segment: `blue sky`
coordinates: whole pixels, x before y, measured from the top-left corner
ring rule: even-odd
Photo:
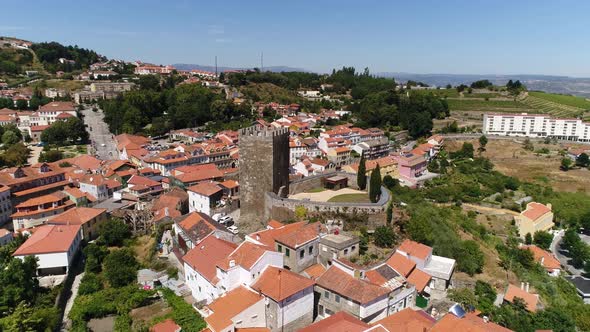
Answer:
[[[284,65],[324,72],[347,64],[360,68],[368,67],[374,72],[448,73],[461,74],[545,74],[590,77],[590,1],[510,1],[506,0],[436,1],[350,1],[346,0],[254,1],[127,0],[94,2],[53,0],[49,1],[8,1],[1,5],[0,35],[16,36],[34,41],[56,41],[94,49],[108,57],[168,64],[177,63],[213,64],[217,54],[219,66],[259,66],[260,51],[264,52],[265,66]]]

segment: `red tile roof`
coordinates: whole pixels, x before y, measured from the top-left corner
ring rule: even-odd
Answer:
[[[463,318],[459,318],[451,313],[447,313],[444,317],[437,322],[429,332],[509,332],[513,331],[491,322],[486,322],[481,318],[472,313],[467,313]]]
[[[76,207],[71,209],[48,220],[48,224],[55,224],[78,225],[82,225],[97,217],[102,214],[106,214],[107,209],[95,208],[80,207]]]
[[[390,292],[388,289],[373,284],[363,280],[357,279],[335,266],[331,266],[323,275],[316,280],[317,285],[353,300],[359,303],[364,304],[386,295]]]
[[[181,331],[181,327],[175,323],[173,319],[168,319],[164,321],[154,325],[150,330],[150,332],[177,332]]]
[[[209,197],[218,193],[223,190],[216,184],[218,183],[208,182],[201,182],[197,184],[186,189],[189,191],[194,192],[200,195]]]
[[[421,310],[414,310],[410,308],[406,308],[372,324],[372,326],[380,325],[390,331],[403,332],[418,332],[430,330],[436,322],[436,320],[425,312]]]
[[[237,245],[233,243],[223,240],[211,235],[209,235],[195,247],[189,251],[186,255],[182,257],[182,260],[193,268],[197,272],[203,276],[207,280],[213,284],[216,277],[216,263],[228,257],[228,255],[236,249]]]
[[[305,273],[312,279],[316,279],[325,273],[326,269],[323,265],[319,264],[315,264],[302,271]]]
[[[522,215],[534,221],[538,219],[544,215],[552,211],[551,210],[548,206],[547,206],[543,204],[535,202],[531,202],[527,204],[527,206],[526,210],[522,212]]]
[[[216,331],[220,331],[232,325],[232,318],[249,308],[263,299],[263,297],[257,293],[247,289],[242,286],[240,286],[212,302],[208,307],[213,313],[204,319],[212,329]]]
[[[535,245],[530,245],[528,246],[523,246],[522,248],[530,250],[533,254],[535,261],[539,263],[548,270],[561,269],[561,265],[560,263],[553,254],[546,251],[542,249]]]
[[[432,254],[432,248],[423,244],[407,239],[402,242],[402,244],[398,247],[397,251],[402,251],[409,255],[409,256],[413,256],[418,258],[424,261],[428,256]]]
[[[264,230],[250,234],[249,237],[263,244],[274,248],[275,244],[275,239],[282,236],[286,234],[290,234],[305,226],[307,222],[298,222],[294,223],[288,224],[281,227],[270,229]]]
[[[362,321],[343,311],[341,311],[329,317],[319,321],[302,329],[298,330],[298,332],[360,332],[364,331],[370,327],[370,325]]]
[[[39,111],[41,112],[52,111],[50,112],[59,111],[63,112],[66,111],[75,111],[74,103],[70,102],[61,102],[55,101],[39,107]]]
[[[204,239],[208,235],[218,229],[222,229],[221,225],[217,223],[207,215],[199,212],[194,212],[189,214],[181,221],[178,224],[183,230],[188,235],[194,238],[200,239]]]
[[[407,277],[414,268],[415,268],[416,264],[411,260],[405,256],[397,252],[396,252],[387,260],[386,264],[405,277]]]
[[[415,268],[410,274],[407,278],[407,281],[415,286],[417,291],[419,292],[423,292],[425,288],[431,280],[431,276],[427,273]]]
[[[244,241],[226,258],[218,262],[217,266],[226,271],[230,268],[230,262],[233,261],[236,266],[242,266],[245,270],[250,270],[255,263],[268,251],[273,251],[273,249],[269,247],[263,245],[259,245],[248,241]]]
[[[80,230],[80,225],[43,225],[36,229],[33,233],[13,254],[13,256],[20,256],[67,252]]]
[[[268,266],[263,271],[263,272],[257,280],[251,287],[255,290],[260,292],[277,302],[283,301],[283,300],[308,288],[313,287],[314,283],[312,280],[298,274],[285,269],[279,268],[272,266]]]
[[[132,175],[130,179],[129,179],[127,183],[133,185],[144,185],[148,187],[154,187],[160,185],[160,183],[158,182],[143,176],[137,175]]]
[[[280,243],[291,248],[296,249],[300,246],[305,244],[313,240],[318,238],[320,228],[322,227],[321,223],[317,222],[315,223],[311,223],[299,228],[292,232],[288,232],[281,234],[275,238],[275,241]]]
[[[509,301],[507,302],[513,303],[515,298],[519,298],[523,299],[526,304],[526,309],[532,312],[536,312],[539,299],[538,294],[533,294],[529,293],[522,289],[516,286],[510,284],[508,287],[506,292],[504,296],[504,300]]]
[[[283,226],[284,226],[284,224],[276,220],[272,219],[270,221],[269,219],[268,226],[271,228],[276,229],[274,228],[279,228]]]

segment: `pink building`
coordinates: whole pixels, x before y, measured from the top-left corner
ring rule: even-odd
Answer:
[[[404,156],[399,156],[396,158],[398,163],[399,174],[401,179],[409,182],[414,186],[417,182],[417,178],[423,175],[427,168],[428,163],[426,158],[422,155],[416,155],[411,154]]]

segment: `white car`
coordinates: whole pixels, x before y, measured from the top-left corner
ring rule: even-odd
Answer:
[[[232,226],[227,227],[227,230],[233,234],[238,234],[239,231],[238,230],[237,226],[234,225]]]
[[[103,143],[102,142],[101,147],[105,147],[106,145],[107,144]]]

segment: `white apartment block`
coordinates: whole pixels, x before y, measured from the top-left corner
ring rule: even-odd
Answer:
[[[520,114],[484,114],[483,127],[483,133],[487,135],[518,136],[522,137],[543,138],[547,137],[584,143],[590,143],[590,123],[586,123],[579,119],[569,118],[554,118],[549,115],[543,114],[532,114],[522,113]]]

